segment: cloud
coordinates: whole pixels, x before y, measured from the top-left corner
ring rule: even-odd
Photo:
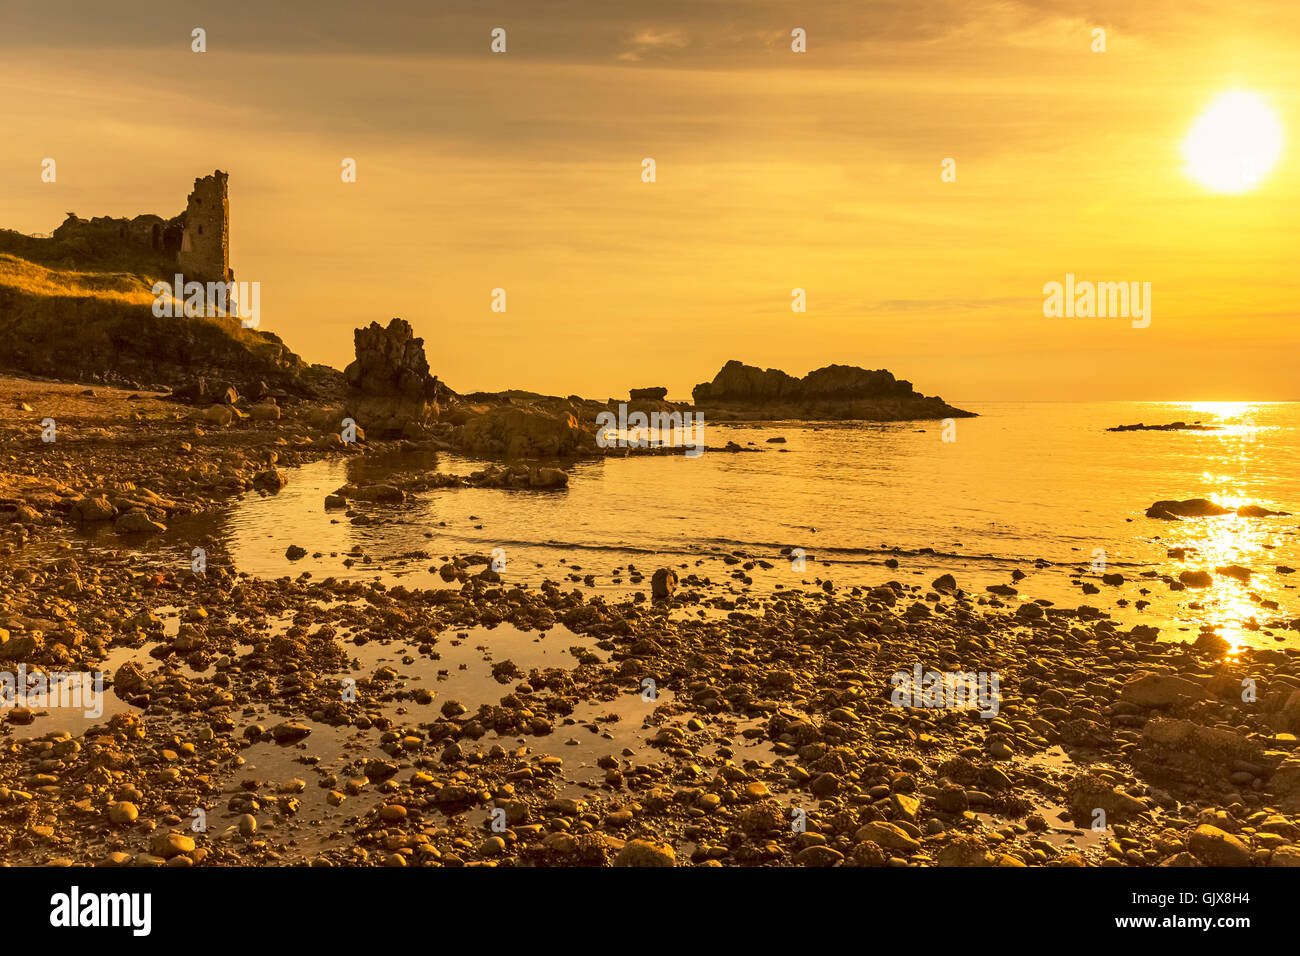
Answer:
[[[119,7],[96,0],[66,0],[61,4],[23,3],[8,13],[0,47],[20,48],[188,50],[193,27],[206,29],[210,51],[273,51],[281,55],[343,54],[422,57],[488,56],[490,30],[503,26],[509,38],[508,55],[534,60],[594,63],[662,61],[695,66],[711,62],[715,67],[752,68],[770,64],[773,50],[789,53],[790,30],[798,25],[808,31],[810,60],[851,65],[865,49],[884,59],[914,55],[912,48],[951,39],[980,41],[979,30],[1042,29],[1048,22],[1077,17],[1077,13],[1048,5],[994,0],[826,0],[804,8],[781,0],[659,0],[652,5],[586,0],[499,0],[487,7],[477,0],[441,0],[436,4],[407,0],[319,0],[310,4],[269,4],[261,0],[226,0],[220,6],[189,0],[135,0],[127,17]]]
[[[639,29],[629,40],[626,48],[616,57],[622,62],[638,62],[655,53],[681,50],[687,47],[689,43],[685,31],[679,29],[669,30],[650,27]]]

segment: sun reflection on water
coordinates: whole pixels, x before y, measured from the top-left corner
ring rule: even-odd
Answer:
[[[1261,403],[1243,402],[1190,402],[1187,407],[1192,411],[1202,414],[1210,414],[1223,419],[1238,418],[1254,410]]]

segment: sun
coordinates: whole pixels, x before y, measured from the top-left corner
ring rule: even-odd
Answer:
[[[1218,95],[1197,119],[1182,146],[1187,172],[1197,182],[1217,193],[1238,194],[1251,190],[1265,178],[1281,156],[1283,139],[1282,126],[1275,112],[1260,95],[1246,91],[1230,91]]]

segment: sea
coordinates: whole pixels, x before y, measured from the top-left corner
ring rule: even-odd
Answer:
[[[435,573],[445,557],[478,553],[495,559],[505,582],[535,586],[548,579],[589,592],[648,590],[650,573],[663,566],[743,595],[782,589],[840,591],[895,581],[927,591],[938,574],[952,574],[961,588],[985,600],[1096,607],[1124,625],[1158,626],[1162,637],[1185,640],[1212,629],[1234,646],[1295,646],[1300,626],[1295,567],[1300,567],[1300,516],[1151,519],[1143,513],[1157,499],[1208,498],[1234,509],[1243,503],[1300,513],[1300,403],[961,403],[979,417],[948,422],[856,423],[782,422],[703,426],[707,452],[697,455],[628,456],[572,463],[568,488],[560,491],[451,489],[422,492],[402,505],[361,505],[361,522],[323,507],[323,497],[345,483],[432,470],[466,475],[487,463],[448,453],[398,453],[322,461],[289,471],[289,484],[275,496],[250,493],[199,528],[182,529],[219,535],[241,571],[268,577],[291,575],[379,580],[414,587],[447,586]],[[1111,425],[1178,421],[1215,427],[1205,431],[1107,431]],[[1174,590],[1164,579],[1190,569],[1211,572],[1212,586]],[[1251,569],[1249,582],[1215,572],[1230,564]],[[308,549],[308,557],[289,563],[284,553],[291,544]],[[1018,592],[999,598],[986,589],[1008,583]],[[1102,575],[1123,575],[1120,584],[1103,584]],[[722,451],[729,441],[746,451]]]

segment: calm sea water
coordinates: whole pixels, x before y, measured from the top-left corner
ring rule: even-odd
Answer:
[[[1300,404],[978,403],[965,405],[981,417],[956,421],[955,441],[944,441],[941,423],[705,426],[710,447],[733,441],[761,452],[613,459],[577,464],[568,489],[560,493],[462,489],[428,492],[406,507],[369,508],[388,523],[360,527],[322,509],[323,496],[348,480],[426,468],[467,474],[483,464],[451,455],[322,462],[299,470],[277,497],[250,496],[232,508],[220,526],[241,569],[270,577],[309,569],[315,576],[387,577],[422,586],[433,580],[426,562],[402,563],[395,557],[419,548],[440,555],[505,550],[508,577],[532,585],[574,566],[598,575],[598,586],[614,587],[610,572],[621,566],[699,565],[715,581],[728,579],[719,557],[730,552],[768,560],[774,568],[754,570],[754,587],[799,587],[825,577],[839,584],[926,583],[939,571],[951,571],[968,591],[1007,581],[1013,568],[1027,572],[1019,597],[1102,607],[1118,618],[1193,630],[1208,622],[1237,643],[1266,643],[1298,635],[1278,625],[1297,616],[1295,577],[1276,572],[1278,565],[1300,566],[1300,517],[1191,519],[1175,523],[1148,519],[1142,514],[1155,499],[1207,497],[1233,507],[1246,502],[1300,513]],[[1140,578],[1142,571],[1210,570],[1231,563],[1254,570],[1250,584],[1219,577],[1211,589],[1170,593],[1163,583]],[[1217,432],[1106,432],[1108,425],[1178,421],[1223,425]],[[1127,578],[1124,586],[1085,596],[1076,581],[1098,579],[1091,566],[1100,558]],[[324,553],[289,566],[282,556],[289,543]],[[359,545],[373,562],[344,569],[340,556]],[[780,551],[802,547],[809,560],[801,573]],[[1197,549],[1183,562],[1166,559],[1170,547]]]

